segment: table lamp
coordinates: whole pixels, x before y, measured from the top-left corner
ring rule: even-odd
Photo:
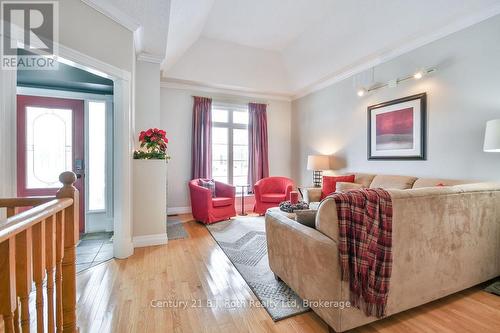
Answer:
[[[307,162],[307,170],[313,171],[313,183],[315,187],[321,187],[322,171],[326,170],[330,170],[330,156],[320,155],[309,155]]]
[[[487,122],[486,127],[484,145],[484,152],[500,152],[500,119],[495,120],[491,120]]]

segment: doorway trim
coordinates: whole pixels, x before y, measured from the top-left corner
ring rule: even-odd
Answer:
[[[114,84],[114,92],[113,99],[114,113],[113,122],[114,126],[113,137],[113,147],[114,161],[113,165],[114,213],[114,237],[113,241],[114,247],[114,257],[119,258],[126,258],[132,255],[134,251],[132,240],[132,155],[133,146],[132,123],[134,109],[133,105],[132,78],[131,73],[74,50],[63,45],[59,45],[59,56],[57,60],[67,64],[113,80]]]

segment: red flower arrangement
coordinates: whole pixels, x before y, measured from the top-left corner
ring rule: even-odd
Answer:
[[[141,131],[139,137],[140,147],[146,150],[136,150],[134,153],[134,159],[169,159],[169,156],[167,156],[167,145],[169,141],[166,136],[166,132],[157,128],[153,128],[145,131]]]

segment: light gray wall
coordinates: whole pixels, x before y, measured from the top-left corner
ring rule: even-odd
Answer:
[[[59,2],[59,37],[60,43],[77,51],[122,69],[132,72],[134,63],[134,48],[133,33],[94,9],[79,0],[65,0]]]
[[[209,96],[216,101],[239,103],[249,103],[250,99],[243,97],[233,97],[194,91],[166,88],[161,88],[161,128],[166,129],[169,140],[168,151],[172,158],[168,166],[168,209],[190,207],[188,188],[188,182],[191,176],[192,103],[192,95]],[[291,102],[275,101],[267,101],[270,170],[270,174],[291,177],[291,156],[290,149],[291,135],[290,131],[291,117]]]
[[[483,153],[482,148],[486,120],[500,118],[500,15],[484,22],[408,53],[375,68],[375,81],[383,82],[412,73],[420,67],[437,65],[437,72],[419,81],[413,80],[402,83],[395,88],[385,88],[362,98],[357,97],[353,79],[347,79],[292,102],[292,147],[293,175],[296,181],[305,185],[310,184],[311,172],[306,170],[307,154],[333,154],[345,163],[345,168],[336,172],[353,171],[452,178],[500,180],[500,154]],[[427,91],[428,97],[428,143],[427,161],[367,161],[367,106]]]

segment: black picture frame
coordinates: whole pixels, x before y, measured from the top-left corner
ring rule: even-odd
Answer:
[[[426,160],[427,158],[427,94],[425,93],[418,94],[369,106],[367,109],[367,135],[368,133],[367,142],[368,145],[367,150],[367,154],[368,160]],[[419,154],[408,156],[400,156],[396,155],[388,156],[374,156],[372,150],[372,115],[373,111],[382,108],[415,100],[420,100],[420,149],[421,147]]]

